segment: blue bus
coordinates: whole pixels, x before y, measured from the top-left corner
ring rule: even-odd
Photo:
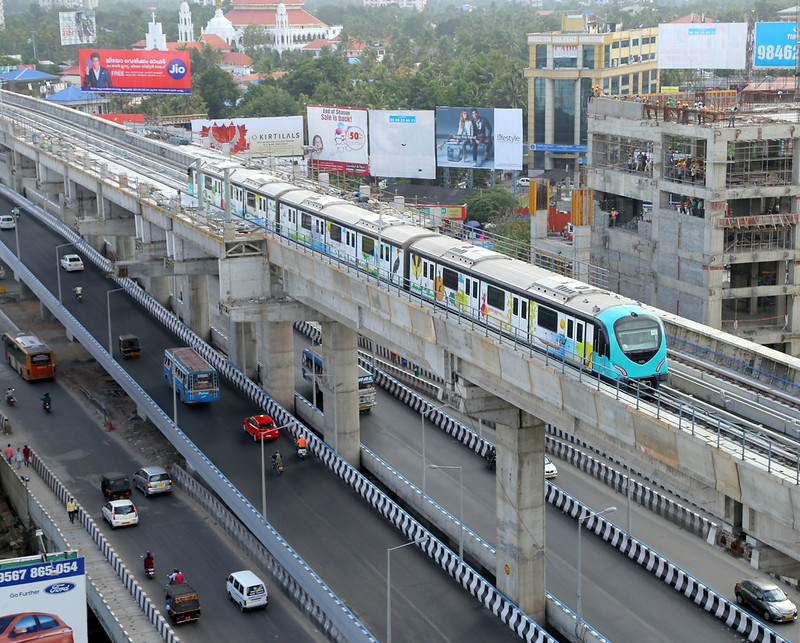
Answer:
[[[163,373],[167,384],[172,388],[174,378],[176,393],[184,403],[210,402],[218,400],[220,392],[219,383],[219,376],[216,370],[192,348],[184,347],[165,349]]]
[[[376,392],[373,375],[363,367],[359,366],[358,386],[359,404],[359,412],[364,413],[369,412],[376,404]],[[323,377],[323,362],[321,356],[309,349],[304,349],[302,356],[302,374],[304,379],[313,383],[319,390],[319,384]]]

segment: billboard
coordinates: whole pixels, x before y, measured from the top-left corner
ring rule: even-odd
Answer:
[[[754,68],[794,68],[796,63],[797,26],[795,22],[781,22],[777,23],[756,23],[755,28],[754,51]]]
[[[368,175],[367,109],[314,106],[307,106],[309,144],[316,149],[309,155],[312,167],[318,171]]]
[[[90,44],[96,42],[97,30],[96,25],[95,12],[76,11],[72,12],[59,12],[59,18],[61,41],[62,45]]]
[[[370,174],[374,176],[406,178],[436,179],[436,168],[434,148],[434,111],[384,110],[369,110],[369,154]]]
[[[191,93],[189,51],[108,50],[100,49],[79,49],[79,64],[82,76],[82,91],[89,91],[123,93]]]
[[[437,166],[443,167],[522,170],[522,109],[469,108],[465,107],[436,107],[436,144]]]
[[[303,156],[303,116],[298,116],[249,118],[207,120],[201,119],[191,121],[191,131],[209,142],[210,148],[233,153],[241,153],[249,150],[252,156]]]
[[[683,23],[681,24],[658,24],[657,59],[659,69],[745,69],[745,51],[747,39],[747,23]]]
[[[73,641],[77,643],[84,643],[88,640],[86,595],[83,557],[15,565],[11,566],[5,560],[0,571],[0,632],[14,634],[6,640],[45,641]],[[40,631],[40,636],[33,636]]]

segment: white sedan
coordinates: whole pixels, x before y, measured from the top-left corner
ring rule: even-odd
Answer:
[[[10,215],[2,215],[0,218],[0,229],[14,229],[16,224],[14,216]]]
[[[131,526],[138,525],[138,513],[135,507],[131,501],[127,499],[121,500],[113,500],[106,503],[102,509],[102,513],[105,520],[114,528],[122,526]]]
[[[75,254],[67,254],[62,256],[60,261],[61,267],[65,270],[69,272],[76,271],[84,271],[84,265],[81,258]]]

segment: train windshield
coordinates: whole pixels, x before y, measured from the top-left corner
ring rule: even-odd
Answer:
[[[617,341],[623,352],[631,359],[652,357],[658,350],[662,342],[660,325],[654,317],[640,315],[636,316],[632,315],[618,319],[614,326]]]

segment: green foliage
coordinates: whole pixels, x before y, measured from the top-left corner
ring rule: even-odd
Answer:
[[[257,85],[250,85],[243,97],[232,113],[232,117],[259,117],[278,116],[299,115],[303,113],[303,106],[290,95],[286,90],[271,83],[262,82]]]
[[[208,117],[212,119],[226,117],[239,97],[240,93],[231,75],[218,67],[212,66],[198,76],[193,76],[192,91],[198,93],[206,105]]]
[[[467,219],[476,220],[482,223],[488,222],[494,217],[513,212],[518,206],[517,200],[512,193],[503,188],[478,189],[466,199],[467,211]]]
[[[530,244],[530,217],[526,215],[515,215],[511,216],[504,216],[494,220],[494,226],[491,231],[493,234],[526,244]]]

